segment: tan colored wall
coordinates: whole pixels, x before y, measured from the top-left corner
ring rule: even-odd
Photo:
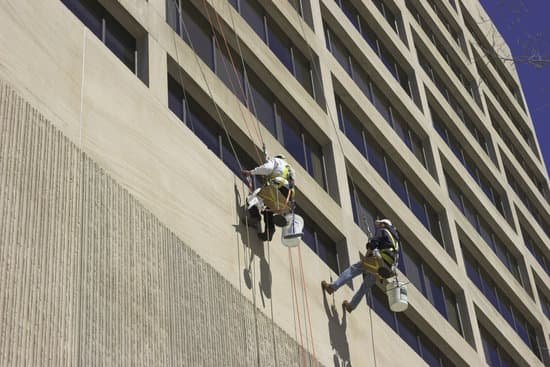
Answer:
[[[299,345],[218,272],[201,258],[137,200],[7,85],[0,82],[0,183],[1,256],[0,261],[1,328],[0,366],[43,365],[107,365],[266,366],[297,366],[301,360]]]

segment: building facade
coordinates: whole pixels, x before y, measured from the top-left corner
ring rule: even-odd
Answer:
[[[7,0],[0,3],[0,325],[0,365],[369,366],[550,366],[550,197],[548,176],[516,71],[500,57],[511,53],[477,0],[58,0],[26,1]],[[248,190],[239,172],[262,163],[264,151],[285,154],[297,173],[297,212],[305,218],[304,236],[300,247],[289,249],[281,245],[280,230],[269,244],[259,241],[256,229],[245,224],[243,207]],[[383,290],[376,285],[353,314],[344,314],[341,305],[361,285],[359,277],[332,296],[323,295],[319,281],[332,279],[360,257],[376,218],[391,218],[401,235],[400,279],[407,283],[409,307],[405,313],[391,313]]]

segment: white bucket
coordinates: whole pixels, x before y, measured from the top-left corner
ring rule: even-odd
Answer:
[[[389,306],[392,312],[402,312],[406,310],[408,306],[408,301],[407,290],[404,284],[395,280],[386,284],[386,291],[388,299]]]
[[[303,229],[304,223],[303,218],[298,215],[290,213],[285,216],[288,224],[282,230],[282,244],[287,247],[294,247],[298,246],[303,235]]]

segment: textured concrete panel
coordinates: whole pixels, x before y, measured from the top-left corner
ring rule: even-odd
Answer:
[[[7,85],[0,83],[0,365],[158,365],[213,366],[293,366],[316,363],[310,355],[303,354],[295,341],[261,312],[218,272],[205,262],[123,188],[119,185]]]

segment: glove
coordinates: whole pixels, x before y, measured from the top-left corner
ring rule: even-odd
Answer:
[[[248,170],[243,170],[245,169],[241,170],[241,174],[246,177],[249,177],[251,174],[252,173]]]

